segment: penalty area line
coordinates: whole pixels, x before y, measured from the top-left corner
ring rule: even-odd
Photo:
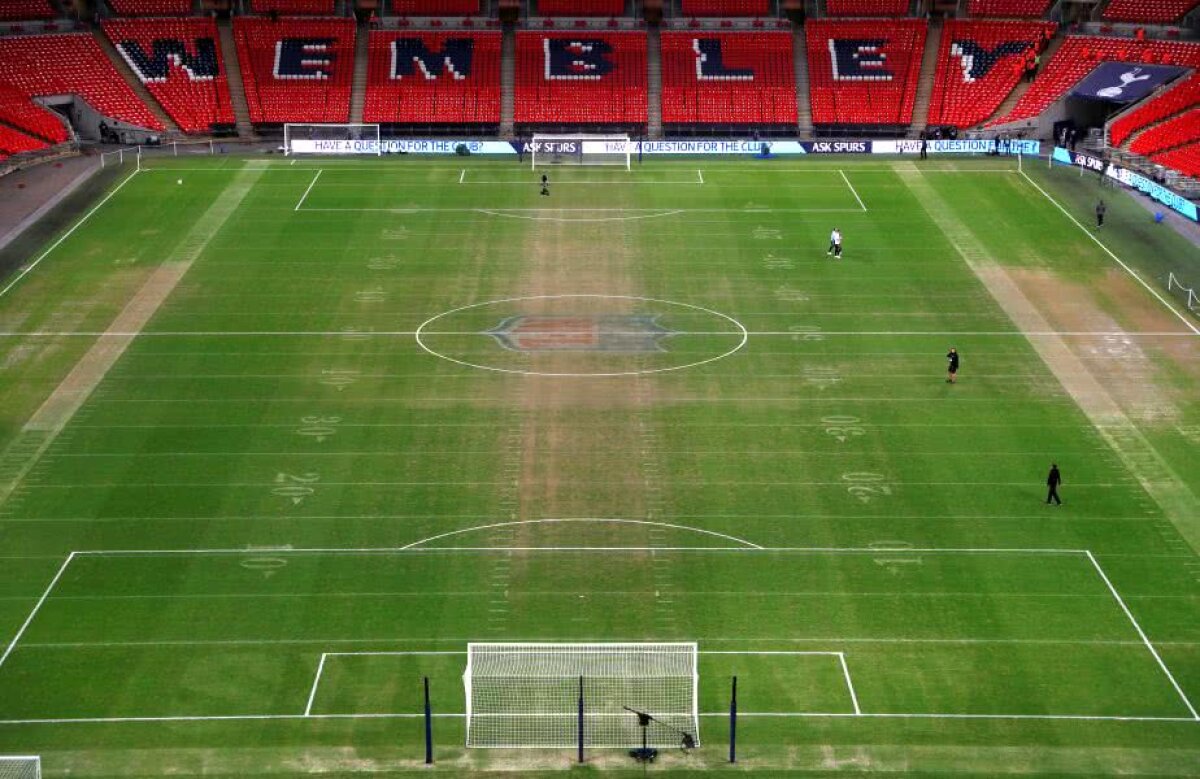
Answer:
[[[843,170],[839,169],[838,173],[849,188],[862,210],[863,212],[867,212],[868,210],[865,204],[848,178]]]
[[[63,563],[34,606],[0,658],[0,669],[15,649],[24,634],[37,615],[47,599],[76,556],[76,552],[71,552]]]
[[[323,169],[318,169],[316,173],[308,186],[293,210],[297,212],[301,210],[301,207],[316,184],[323,172]]]

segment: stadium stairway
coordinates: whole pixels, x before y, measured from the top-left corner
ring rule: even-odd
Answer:
[[[104,33],[98,25],[92,32],[93,37],[125,81],[141,101],[146,105],[149,110],[162,124],[165,129],[165,133],[169,135],[182,135],[179,127],[150,93],[142,82],[132,70],[124,58]]]
[[[793,25],[793,54],[796,89],[798,132],[801,138],[812,138],[814,133],[811,104],[810,85],[808,72],[807,41],[804,29],[801,25]]]
[[[917,138],[927,125],[931,97],[937,72],[941,38],[943,30],[943,23],[940,17],[934,17],[929,22],[918,86],[911,124],[907,134],[909,138]]]
[[[1029,89],[1033,82],[1022,79],[988,119],[984,124],[1007,115],[1013,110],[1020,99]],[[1066,39],[1060,28],[1042,52],[1041,59],[1043,65],[1051,60]]]
[[[514,134],[515,80],[516,38],[515,28],[510,25],[506,25],[502,32],[501,51],[501,101],[500,134],[501,138],[511,138]]]
[[[352,123],[361,123],[363,116],[368,75],[370,24],[365,19],[357,22],[355,61],[351,91],[350,112],[349,120]]]
[[[232,22],[228,19],[217,18],[217,23],[223,60],[226,68],[231,101],[234,113],[237,133],[240,138],[251,138],[254,134],[244,87],[237,49],[232,32]]]
[[[662,72],[661,33],[660,26],[651,26],[647,31],[647,94],[648,98],[647,117],[647,133],[650,138],[659,138],[663,137],[662,120]]]

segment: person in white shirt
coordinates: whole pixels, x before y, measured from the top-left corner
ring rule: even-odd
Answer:
[[[841,257],[842,251],[842,235],[838,229],[834,227],[830,237],[830,245],[826,256],[832,256],[836,259]]]

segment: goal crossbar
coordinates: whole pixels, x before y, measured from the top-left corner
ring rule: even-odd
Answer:
[[[286,123],[284,127],[284,154],[288,156],[299,154],[327,154],[334,155],[357,154],[382,155],[380,125],[367,123]]]
[[[654,717],[646,734],[650,746],[677,747],[686,735],[699,744],[697,647],[696,643],[469,643],[465,676],[467,747],[516,748],[562,748],[578,746],[581,736],[585,747],[627,748],[641,745],[642,733],[636,712],[643,712]]]
[[[529,146],[532,169],[554,165],[621,166],[627,170],[631,169],[632,153],[635,146],[627,134],[590,134],[586,133],[562,134],[534,133]]]

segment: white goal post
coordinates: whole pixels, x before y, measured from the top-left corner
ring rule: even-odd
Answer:
[[[284,125],[284,140],[283,149],[285,155],[304,154],[369,154],[382,155],[383,149],[380,132],[380,125],[357,123],[333,124],[289,123]]]
[[[41,765],[39,756],[12,756],[0,755],[0,779],[41,779]]]
[[[563,164],[610,166],[622,166],[627,170],[631,170],[631,160],[634,143],[626,134],[572,134],[568,135],[535,133],[532,137],[529,148],[533,169]]]
[[[466,701],[466,747],[503,748],[565,748],[578,746],[580,738],[580,691],[582,679],[582,725],[584,746],[596,748],[628,748],[641,746],[642,732],[635,709],[654,717],[647,732],[649,747],[679,747],[687,735],[696,746],[699,741],[697,643],[469,643],[464,682]]]

